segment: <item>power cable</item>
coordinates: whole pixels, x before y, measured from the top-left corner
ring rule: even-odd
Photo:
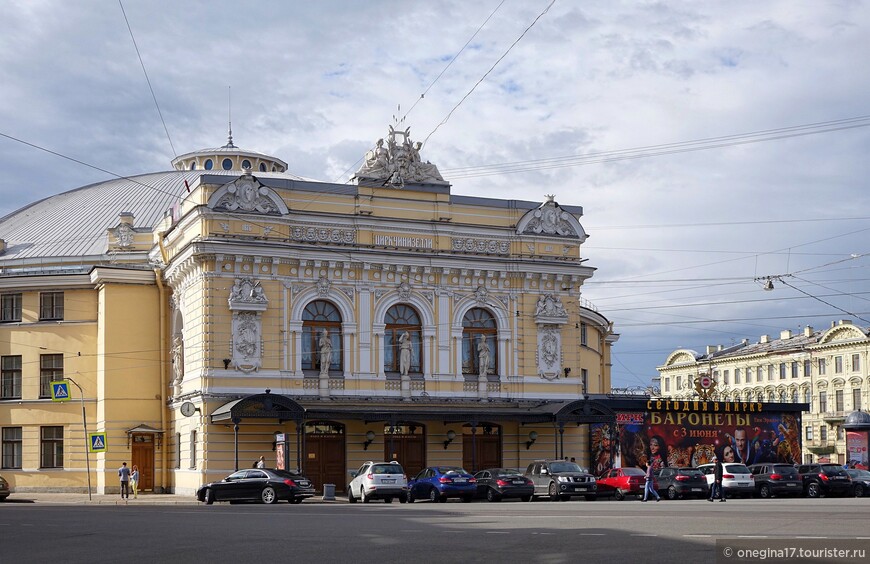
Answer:
[[[123,5],[122,0],[118,0],[132,40],[141,66],[147,82],[150,91],[162,123],[168,140],[172,149],[174,157],[177,157],[177,153],[174,148],[167,126],[161,111],[153,88],[142,58]]]

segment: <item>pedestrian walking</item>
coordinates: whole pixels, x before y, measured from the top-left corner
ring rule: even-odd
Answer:
[[[260,456],[259,459],[256,464],[256,468],[261,468],[261,469],[266,467],[265,456]]]
[[[130,482],[134,496],[134,500],[138,498],[138,487],[140,475],[139,470],[137,465],[133,465],[131,474],[130,478]]]
[[[722,484],[724,470],[722,462],[715,456],[712,459],[714,466],[714,480],[711,486],[710,493],[708,501],[713,502],[718,495],[720,502],[726,502],[726,496]]]
[[[646,469],[645,478],[644,496],[642,500],[644,502],[648,501],[648,497],[651,493],[655,497],[657,502],[661,499],[658,493],[655,488],[655,482],[653,472],[653,468],[652,464],[648,464]]]
[[[126,498],[129,499],[129,482],[131,473],[130,468],[127,467],[127,463],[123,462],[121,467],[118,469],[118,473],[120,480],[120,494],[122,499]]]

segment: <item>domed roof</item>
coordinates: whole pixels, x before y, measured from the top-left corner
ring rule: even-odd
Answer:
[[[848,414],[844,420],[843,427],[847,429],[870,429],[870,413],[858,410],[860,411],[854,411]]]
[[[248,169],[254,172],[275,172],[282,173],[287,171],[287,163],[280,159],[258,152],[242,149],[234,145],[231,127],[229,131],[227,144],[221,147],[207,148],[177,156],[171,163],[176,170],[195,170],[199,169],[210,170],[233,170],[242,171]]]

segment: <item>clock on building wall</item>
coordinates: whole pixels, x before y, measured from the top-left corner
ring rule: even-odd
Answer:
[[[188,400],[181,405],[180,410],[182,415],[186,417],[192,416],[196,411],[199,411],[199,409],[195,407],[193,403]]]

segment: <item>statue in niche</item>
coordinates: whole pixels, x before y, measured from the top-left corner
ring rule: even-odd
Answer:
[[[327,330],[325,328],[322,332],[318,342],[320,358],[320,376],[328,376],[329,371],[332,358],[333,347]]]
[[[479,364],[479,377],[486,377],[488,373],[490,358],[490,348],[484,335],[479,335],[477,348]]]
[[[400,354],[399,356],[400,374],[405,377],[409,372],[411,361],[411,337],[408,331],[405,331],[399,338],[399,344]]]
[[[173,339],[173,344],[171,348],[171,355],[174,377],[175,382],[181,382],[183,378],[183,373],[184,369],[183,364],[183,341],[181,335],[176,335]]]

